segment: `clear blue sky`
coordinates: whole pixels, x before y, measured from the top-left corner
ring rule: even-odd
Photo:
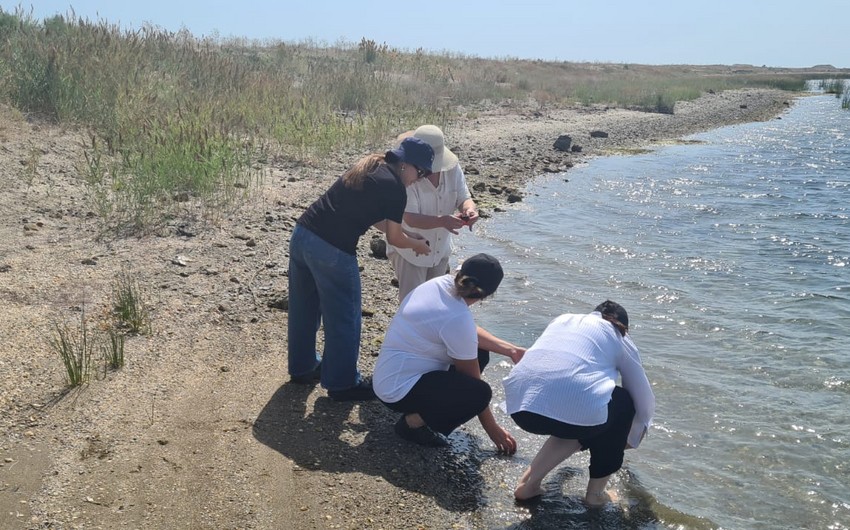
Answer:
[[[320,44],[333,44],[339,41],[357,42],[364,37],[405,50],[449,51],[484,57],[661,64],[744,64],[795,67],[829,64],[850,68],[850,0],[644,0],[522,1],[474,0],[399,0],[395,2],[372,0],[49,0],[26,3],[0,0],[3,11],[12,12],[20,5],[38,19],[65,13],[72,7],[78,16],[94,21],[105,20],[130,30],[148,23],[174,32],[184,27],[197,36],[241,37],[299,42],[309,38]]]

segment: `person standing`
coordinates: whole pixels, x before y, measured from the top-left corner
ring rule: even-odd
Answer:
[[[407,188],[407,202],[403,225],[406,229],[419,234],[429,241],[432,251],[429,255],[419,255],[408,249],[399,248],[389,243],[387,250],[387,256],[393,266],[399,285],[398,299],[400,303],[408,293],[424,282],[447,273],[449,258],[452,252],[452,235],[457,235],[461,227],[468,226],[470,231],[479,218],[476,205],[472,198],[457,156],[445,146],[444,134],[440,128],[434,125],[424,125],[411,132],[405,133],[402,137],[414,137],[422,140],[431,146],[435,153],[433,172]]]
[[[427,255],[430,251],[427,241],[417,234],[408,233],[401,225],[407,198],[405,188],[431,172],[434,158],[433,148],[417,138],[407,138],[398,148],[382,154],[373,154],[360,159],[308,208],[298,220],[291,236],[289,251],[288,370],[292,383],[312,383],[319,379],[331,399],[342,401],[375,399],[370,379],[362,377],[357,368],[361,328],[361,285],[356,249],[360,237],[373,225],[385,232],[388,240],[398,248],[408,249],[415,255]],[[322,322],[324,326],[324,351],[320,358],[316,350],[316,336]]]
[[[522,476],[515,490],[515,498],[525,500],[543,494],[542,481],[548,473],[576,451],[590,449],[590,466],[585,501],[589,506],[600,506],[612,498],[605,489],[610,476],[622,467],[625,448],[636,448],[644,437],[654,414],[655,398],[641,362],[638,350],[628,333],[629,325],[628,314],[622,306],[609,300],[602,303],[590,314],[565,314],[554,319],[503,381],[506,397],[507,411],[518,426],[527,432],[549,436]],[[617,386],[618,377],[622,378],[622,386]]]
[[[392,410],[402,414],[393,429],[400,438],[425,446],[448,446],[446,437],[456,428],[477,416],[487,434],[499,451],[511,454],[516,451],[516,442],[509,432],[497,423],[489,406],[492,395],[491,387],[481,379],[481,371],[488,361],[490,351],[508,356],[516,363],[526,350],[492,335],[475,324],[470,306],[492,295],[502,280],[503,272],[498,260],[486,254],[478,254],[465,260],[456,275],[444,275],[430,280],[415,288],[404,300],[389,326],[374,371],[375,392],[381,401]]]

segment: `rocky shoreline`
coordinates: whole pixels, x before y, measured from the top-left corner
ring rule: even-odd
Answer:
[[[213,223],[173,225],[169,235],[104,241],[88,211],[76,164],[81,156],[78,133],[28,121],[5,108],[0,113],[0,294],[5,307],[0,314],[1,369],[4,376],[0,390],[0,528],[475,528],[475,512],[485,501],[479,466],[493,455],[488,442],[461,430],[448,450],[422,449],[397,440],[392,433],[393,415],[378,403],[341,404],[330,401],[323,389],[286,384],[286,247],[295,219],[359,154],[341,153],[312,166],[281,163],[270,167],[262,193],[247,207]],[[740,90],[707,95],[694,102],[677,104],[672,116],[592,106],[568,109],[497,107],[479,109],[446,129],[447,145],[458,154],[484,216],[496,215],[523,197],[535,175],[560,172],[596,156],[632,153],[723,125],[777,118],[790,104],[795,94],[766,90]],[[56,321],[79,319],[83,308],[93,323],[108,310],[113,279],[126,272],[142,282],[152,313],[152,334],[127,339],[127,367],[100,377],[80,391],[64,393],[61,364],[46,345]],[[360,370],[370,374],[385,330],[397,306],[390,265],[370,254],[370,232],[359,247],[365,305]],[[552,144],[563,134],[571,137],[571,149],[558,151]],[[35,152],[38,156],[34,172],[24,171]]]

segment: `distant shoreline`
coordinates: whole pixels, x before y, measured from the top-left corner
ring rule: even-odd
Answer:
[[[674,142],[686,136],[729,125],[774,119],[790,108],[794,98],[804,94],[768,89],[744,89],[704,95],[695,101],[677,103],[674,114],[659,114],[598,106],[551,110],[521,109],[517,112],[496,108],[473,119],[464,119],[447,130],[447,145],[457,152],[471,188],[482,182],[486,191],[472,193],[484,208],[504,208],[510,191],[519,192],[535,177],[546,172],[562,172],[592,157],[643,151],[663,143]],[[582,147],[580,152],[562,152],[554,149],[553,144],[560,135],[570,135],[573,144]],[[601,131],[608,134],[606,138],[590,138],[590,131]]]

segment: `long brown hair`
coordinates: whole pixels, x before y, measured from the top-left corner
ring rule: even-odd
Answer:
[[[362,189],[364,180],[367,175],[372,173],[379,168],[381,164],[386,164],[385,155],[383,154],[374,153],[365,156],[354,163],[342,176],[343,183],[347,187],[358,190]]]

